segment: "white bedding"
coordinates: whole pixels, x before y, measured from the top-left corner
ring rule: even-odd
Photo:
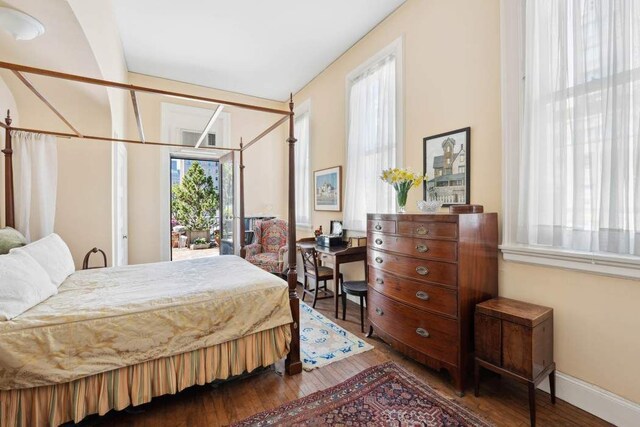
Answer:
[[[60,383],[134,364],[214,345],[292,322],[286,282],[235,256],[220,256],[201,259],[82,271],[70,275],[59,288],[57,294],[10,321],[0,322],[0,389],[16,389]]]

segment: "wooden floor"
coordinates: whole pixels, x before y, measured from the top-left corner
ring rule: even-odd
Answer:
[[[366,340],[375,346],[374,350],[359,354],[318,369],[290,377],[282,375],[283,362],[278,363],[274,369],[270,369],[256,375],[216,385],[195,386],[178,394],[156,398],[151,403],[120,412],[111,412],[102,417],[92,416],[82,421],[81,426],[138,426],[142,427],[173,426],[219,426],[243,419],[261,411],[271,409],[281,404],[338,384],[366,368],[391,360],[413,373],[438,391],[491,421],[499,426],[529,426],[528,400],[525,386],[489,373],[483,376],[480,397],[474,398],[471,386],[463,398],[457,396],[448,382],[446,374],[436,372],[405,358],[377,338]],[[607,423],[561,400],[554,407],[550,404],[548,394],[538,390],[537,401],[538,406],[537,421],[539,426],[603,426]],[[358,306],[350,302],[347,311],[347,321],[336,320],[338,324],[352,332],[360,335]],[[321,300],[316,308],[331,319],[332,300]]]

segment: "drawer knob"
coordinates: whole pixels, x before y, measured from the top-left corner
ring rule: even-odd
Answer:
[[[374,229],[378,231],[382,230],[382,225],[378,224],[376,224],[374,228],[376,228]]]
[[[375,312],[377,313],[375,314],[382,316],[384,313],[382,309],[378,308],[376,308]]]
[[[422,337],[427,338],[430,336],[429,332],[426,330],[422,328],[417,328],[416,331],[416,333]]]
[[[420,275],[424,276],[428,274],[429,272],[429,271],[426,267],[422,266],[420,266],[416,268],[416,272]]]
[[[375,280],[377,284],[383,284],[384,282],[384,280],[380,278],[376,278],[376,280]]]
[[[429,294],[423,291],[418,291],[416,294],[416,296],[417,298],[425,301],[429,300]]]
[[[383,260],[381,257],[377,257],[376,256],[375,261],[380,264],[381,262],[382,264]]]
[[[382,239],[378,238],[375,241],[375,243],[378,245],[382,245],[383,242]]]
[[[428,251],[428,247],[425,245],[423,244],[419,244],[416,246],[416,250],[421,253],[424,253]]]
[[[423,226],[419,226],[416,230],[416,234],[420,235],[424,235],[428,234],[428,230]]]

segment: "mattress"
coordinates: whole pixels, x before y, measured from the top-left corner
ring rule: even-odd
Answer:
[[[0,322],[0,389],[19,389],[61,383],[159,358],[166,357],[215,345],[292,322],[286,282],[234,255],[82,271],[73,274],[59,287],[59,293],[10,321]]]

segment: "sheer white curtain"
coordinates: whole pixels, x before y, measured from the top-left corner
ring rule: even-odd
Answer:
[[[310,153],[309,141],[310,143],[309,128],[310,116],[308,111],[295,116],[295,137],[297,141],[295,145],[295,155],[296,167],[295,171],[296,179],[296,225],[302,227],[308,227],[311,225],[310,212],[310,161],[309,157]]]
[[[34,241],[53,233],[56,207],[57,183],[58,166],[57,161],[57,147],[56,138],[52,136],[18,131],[12,131],[12,140],[14,151],[14,163],[15,167],[14,178],[16,228],[25,236],[28,241]]]
[[[396,59],[394,55],[390,55],[366,70],[352,83],[349,95],[349,113],[346,172],[344,228],[352,230],[366,230],[366,214],[375,212],[384,213],[396,212],[392,187],[378,179],[382,170],[396,166]]]
[[[517,227],[517,239],[519,243],[548,246],[581,251],[640,255],[640,92],[640,2],[633,0],[576,0],[570,1],[536,0],[526,2],[524,118],[520,157],[520,181]]]

